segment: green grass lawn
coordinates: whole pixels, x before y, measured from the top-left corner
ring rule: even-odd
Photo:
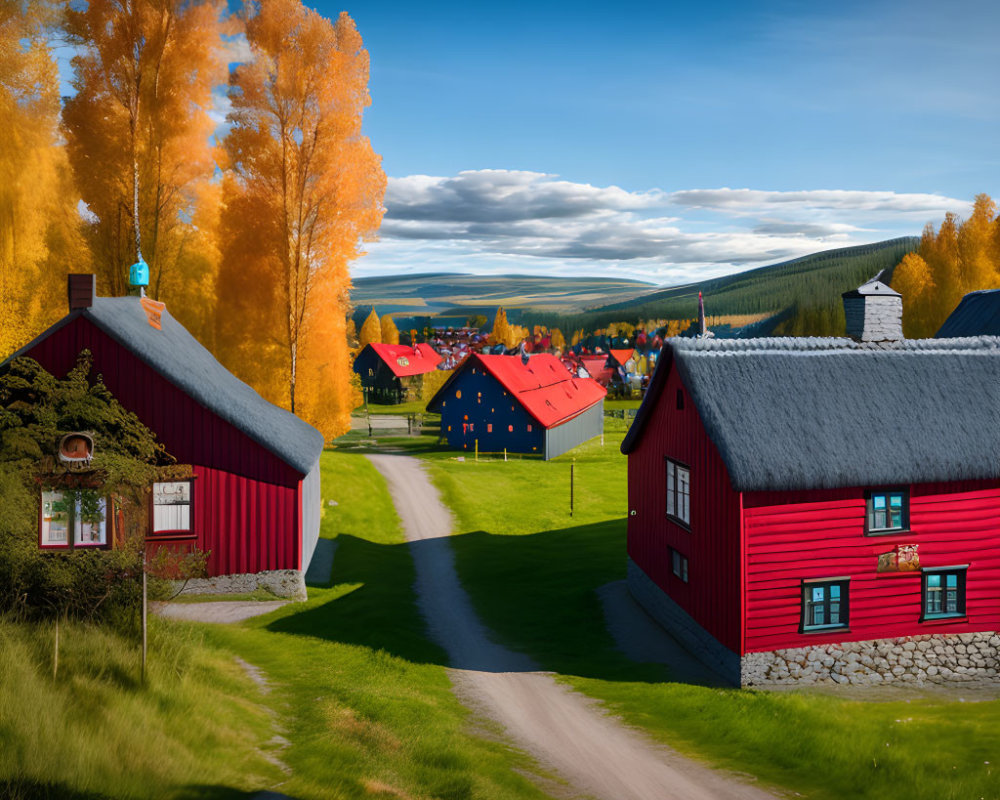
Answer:
[[[386,405],[369,402],[368,406],[368,411],[372,416],[381,415],[394,415],[423,414],[429,417],[437,417],[440,415],[430,414],[426,411],[427,401],[423,400],[414,400],[403,403],[391,405]],[[362,417],[366,416],[366,410],[364,404],[352,410],[352,416],[358,417]]]
[[[540,460],[457,462],[432,453],[427,457],[443,497],[457,515],[457,534],[452,541],[461,578],[482,618],[503,642],[533,656],[537,661],[636,726],[690,754],[814,798],[928,798],[1000,798],[1000,701],[961,702],[894,691],[891,701],[863,700],[818,690],[770,692],[713,688],[672,682],[665,666],[632,664],[614,648],[594,589],[625,577],[625,537],[626,459],[615,448],[623,433],[608,434],[603,450],[595,440],[548,464]],[[569,464],[575,459],[577,504],[573,518],[568,515]]]
[[[0,797],[16,800],[36,798],[148,798],[245,797],[244,791],[278,782],[282,773],[261,754],[272,734],[270,717],[259,704],[259,692],[229,653],[205,644],[197,631],[178,629],[153,619],[151,629],[148,685],[140,685],[139,643],[97,627],[76,623],[60,625],[59,677],[52,679],[54,624],[30,625],[0,620]]]
[[[274,684],[267,703],[278,712],[291,745],[282,757],[292,767],[292,776],[279,790],[298,798],[534,798],[545,797],[525,775],[538,771],[529,759],[490,738],[476,735],[468,712],[453,696],[441,651],[427,640],[413,593],[414,568],[383,479],[362,455],[328,452],[323,455],[323,498],[337,500],[337,507],[325,506],[321,536],[337,541],[332,584],[309,587],[309,602],[291,605],[240,626],[216,626],[204,633],[214,645],[233,651],[263,670]]]

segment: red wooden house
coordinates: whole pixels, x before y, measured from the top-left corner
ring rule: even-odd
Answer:
[[[814,680],[860,683],[995,678],[1000,667],[1000,392],[1000,338],[903,341],[896,308],[899,296],[880,283],[845,295],[850,339],[669,339],[640,412],[622,447],[629,459],[628,580],[632,595],[654,616],[732,681],[742,685]]]
[[[164,309],[155,328],[138,297],[96,298],[94,276],[70,275],[70,313],[10,358],[29,355],[55,376],[63,377],[75,364],[79,353],[86,348],[93,355],[93,374],[98,374],[117,399],[151,429],[178,463],[193,465],[192,480],[154,486],[149,546],[196,547],[211,554],[207,566],[214,581],[208,588],[249,590],[260,584],[285,595],[304,593],[303,579],[318,538],[320,505],[319,459],[324,443],[322,435],[304,421],[264,400],[252,388],[232,375]]]

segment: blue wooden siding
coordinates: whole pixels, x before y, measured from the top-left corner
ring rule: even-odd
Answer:
[[[544,455],[545,443],[545,430],[495,378],[480,367],[463,368],[441,399],[441,431],[451,448],[474,452],[476,439],[481,452],[500,452],[505,448],[510,452]]]

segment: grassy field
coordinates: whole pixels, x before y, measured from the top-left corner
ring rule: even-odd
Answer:
[[[309,600],[239,626],[218,626],[205,633],[216,646],[231,650],[262,669],[274,686],[266,702],[278,713],[290,746],[282,757],[293,771],[279,790],[303,800],[314,798],[536,798],[544,796],[526,776],[537,771],[530,760],[489,738],[472,735],[469,714],[452,695],[442,652],[426,640],[413,593],[413,566],[383,480],[363,456],[329,452],[323,455],[323,497],[338,501],[336,508],[326,507],[321,535],[336,542],[333,584],[310,587]]]
[[[457,534],[452,540],[461,577],[483,619],[504,642],[535,657],[538,662],[650,734],[696,756],[814,798],[1000,798],[1000,777],[996,772],[1000,750],[1000,701],[958,702],[939,695],[893,692],[890,701],[873,694],[865,700],[808,689],[782,692],[738,691],[672,682],[665,666],[633,664],[619,654],[606,630],[596,588],[625,576],[625,459],[613,445],[622,433],[608,436],[603,449],[594,441],[555,461],[458,463],[433,453],[429,458],[436,483],[457,517]],[[572,519],[568,510],[569,465],[575,457],[577,504]],[[490,503],[482,502],[483,487],[489,487]]]
[[[0,797],[27,800],[34,798],[156,798],[243,797],[245,790],[278,782],[282,773],[262,755],[272,734],[270,717],[259,704],[258,690],[228,653],[207,645],[196,631],[180,631],[154,620],[151,631],[151,654],[147,687],[139,684],[140,663],[137,643],[92,626],[62,623],[58,680],[52,678],[54,627],[0,622]]]
[[[138,687],[136,646],[97,629],[74,626],[64,629],[60,684],[51,681],[51,639],[47,631],[0,623],[0,798],[185,798],[248,797],[250,790],[275,789],[298,798],[529,799],[546,797],[528,777],[541,774],[532,761],[473,726],[468,711],[453,697],[440,650],[427,641],[412,591],[413,566],[383,480],[362,455],[323,454],[323,497],[339,504],[324,507],[322,537],[336,544],[333,581],[310,587],[308,600],[238,626],[216,626],[157,621],[150,650],[151,678],[149,689]],[[270,689],[263,694],[236,663],[236,655],[263,671]],[[264,751],[289,766],[290,775],[264,758]]]

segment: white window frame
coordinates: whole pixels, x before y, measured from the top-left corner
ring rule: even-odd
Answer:
[[[666,513],[667,517],[687,527],[690,527],[690,496],[691,492],[690,481],[690,467],[666,457]]]

